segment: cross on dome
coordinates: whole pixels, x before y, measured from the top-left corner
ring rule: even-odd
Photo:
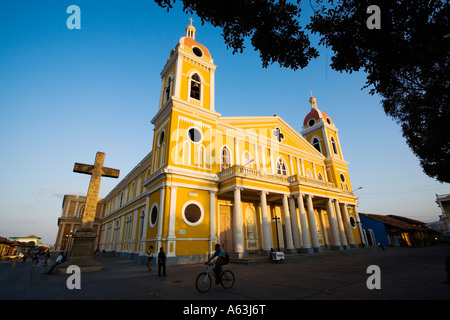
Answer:
[[[195,40],[195,34],[196,30],[192,23],[193,23],[194,20],[191,17],[190,19],[189,17],[190,23],[186,28],[186,37],[190,38],[194,40]]]
[[[310,89],[310,94],[311,96],[309,100],[311,107],[311,109],[318,109],[317,102],[316,103],[316,98],[312,95],[312,91]]]

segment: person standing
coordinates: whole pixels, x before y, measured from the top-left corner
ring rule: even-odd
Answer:
[[[158,256],[158,276],[161,276],[161,268],[163,272],[162,275],[162,276],[166,277],[166,257],[165,253],[163,249],[163,247],[161,247]]]
[[[147,251],[148,256],[147,263],[148,271],[146,272],[151,272],[151,263],[153,259],[153,246],[150,246],[149,249],[148,253]]]

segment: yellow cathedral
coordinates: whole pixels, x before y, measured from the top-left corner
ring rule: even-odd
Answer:
[[[319,109],[316,99],[311,95],[304,120],[301,135],[279,116],[235,117],[223,117],[215,110],[215,65],[209,50],[195,40],[196,30],[192,23],[186,27],[186,34],[171,51],[161,74],[161,86],[158,110],[151,122],[154,127],[153,148],[114,188],[107,196],[98,201],[94,230],[98,234],[96,247],[100,251],[144,262],[150,244],[157,253],[162,246],[168,258],[168,265],[205,262],[217,243],[235,259],[247,258],[249,254],[269,254],[271,250],[279,248],[287,254],[319,253],[325,249],[347,250],[360,244],[360,225],[357,207],[357,198],[353,194],[346,162],[343,157],[337,128],[331,118]],[[66,195],[63,201],[55,250],[70,250],[72,233],[79,227],[86,197]]]

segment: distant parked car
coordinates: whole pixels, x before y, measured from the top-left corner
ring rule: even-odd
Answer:
[[[438,235],[434,237],[433,242],[435,244],[446,244],[450,245],[450,236],[444,235]]]

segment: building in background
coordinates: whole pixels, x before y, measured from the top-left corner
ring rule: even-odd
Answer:
[[[437,232],[426,225],[426,223],[416,220],[400,216],[392,215],[385,215],[360,213],[361,222],[363,227],[363,231],[369,245],[375,245],[379,244],[386,247],[390,246],[395,247],[401,246],[406,247],[418,247],[431,245]]]
[[[441,209],[442,211],[442,215],[438,217],[441,219],[439,220],[442,224],[442,232],[446,234],[448,236],[450,236],[450,194],[437,195],[436,193],[436,202]]]
[[[274,247],[291,254],[320,252],[325,248],[343,250],[360,245],[361,232],[356,197],[353,193],[346,161],[343,156],[337,128],[331,118],[319,109],[316,99],[311,95],[308,106],[304,103],[306,116],[289,121],[303,123],[302,133],[298,133],[284,120],[278,116],[236,117],[223,117],[216,110],[214,94],[216,66],[209,50],[197,41],[195,27],[191,24],[186,29],[186,33],[171,51],[161,73],[160,99],[151,122],[154,128],[153,149],[115,187],[107,196],[99,201],[94,229],[98,232],[97,250],[144,261],[150,244],[156,252],[163,246],[170,264],[195,263],[205,261],[217,242],[237,259],[252,253],[268,254]],[[59,230],[55,245],[58,250],[70,249],[70,236],[80,225],[85,198],[68,195],[63,199],[63,213],[58,222]],[[304,102],[294,101],[300,107]]]

